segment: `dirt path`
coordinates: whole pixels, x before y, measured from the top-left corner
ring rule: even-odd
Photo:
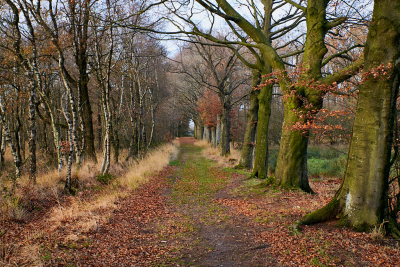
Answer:
[[[254,227],[248,227],[246,219],[241,216],[232,217],[225,207],[218,204],[218,200],[232,198],[230,191],[236,187],[235,182],[246,177],[245,175],[238,175],[218,168],[215,164],[201,156],[201,149],[191,144],[194,140],[188,139],[183,139],[179,161],[179,168],[171,179],[172,189],[168,193],[168,204],[177,216],[174,220],[161,220],[157,226],[182,224],[183,218],[183,231],[175,231],[165,238],[166,243],[174,243],[175,251],[165,263],[182,266],[194,265],[199,266],[272,266],[276,265],[271,259],[272,257],[266,252],[267,244],[256,243],[254,237],[256,233]]]
[[[341,182],[335,179],[311,179],[311,187],[319,194],[311,195],[296,191],[284,191],[255,179],[246,179],[248,173],[230,168],[222,168],[212,161],[203,157],[201,148],[192,144],[196,141],[192,138],[181,138],[180,156],[167,167],[133,192],[123,198],[118,198],[115,209],[100,209],[102,220],[96,222],[96,227],[89,231],[77,231],[75,219],[61,220],[60,226],[55,228],[38,219],[36,224],[13,224],[13,231],[1,232],[0,260],[11,262],[8,266],[15,266],[9,258],[15,249],[11,243],[21,240],[20,235],[24,235],[27,250],[23,250],[18,265],[25,266],[203,266],[400,266],[400,247],[398,242],[390,238],[378,234],[360,233],[339,226],[334,222],[302,227],[301,232],[294,230],[291,224],[306,214],[326,204],[332,197]],[[33,254],[38,256],[32,261],[23,261]],[[116,186],[107,190],[119,190]]]
[[[74,243],[74,247],[58,253],[58,260],[54,259],[47,265],[62,265],[72,263],[78,266],[235,266],[275,266],[274,262],[266,251],[267,245],[254,242],[255,228],[248,225],[248,218],[239,215],[233,218],[224,206],[217,202],[222,199],[232,198],[229,191],[237,186],[234,183],[245,177],[220,169],[212,162],[201,156],[201,148],[193,145],[194,139],[182,139],[181,141],[181,151],[178,159],[172,162],[170,166],[143,186],[131,196],[120,200],[118,204],[120,208],[116,210],[106,224],[102,225],[95,231],[90,232],[84,239],[78,240]]]
[[[335,222],[304,227],[301,233],[293,230],[291,224],[305,214],[322,206],[330,200],[340,182],[332,179],[312,181],[313,189],[319,194],[311,195],[300,192],[282,191],[270,186],[265,186],[258,180],[245,180],[247,173],[229,168],[221,168],[215,163],[203,157],[201,149],[193,144],[195,140],[191,138],[181,138],[180,157],[161,173],[129,197],[119,202],[120,209],[116,210],[107,224],[96,231],[88,234],[86,240],[87,246],[77,245],[78,249],[67,251],[77,266],[274,266],[400,266],[400,255],[399,244],[392,239],[375,237],[367,233],[356,233],[350,229],[338,227]]]

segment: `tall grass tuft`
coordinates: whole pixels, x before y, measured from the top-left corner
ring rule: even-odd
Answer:
[[[215,161],[220,165],[226,167],[231,167],[237,164],[239,161],[241,155],[239,150],[235,149],[231,143],[230,147],[230,151],[231,153],[227,156],[223,156],[221,155],[221,151],[219,147],[212,147],[210,143],[205,140],[199,140],[194,143],[194,145],[204,148],[203,153],[203,155],[207,158],[209,158]]]
[[[176,159],[179,151],[177,143],[173,143],[164,145],[157,149],[150,152],[139,161],[135,161],[133,160],[128,163],[128,169],[122,176],[119,180],[121,185],[130,188],[137,188],[141,184],[148,181],[149,176],[160,171],[166,166],[168,165],[170,161]]]

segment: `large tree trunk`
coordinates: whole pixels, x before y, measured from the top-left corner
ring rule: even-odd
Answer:
[[[198,134],[197,135],[199,140],[203,140],[204,131],[204,127],[202,123],[200,122],[199,122],[197,130],[198,130]]]
[[[345,174],[340,188],[331,202],[326,206],[306,216],[303,223],[308,224],[322,221],[340,216],[340,220],[346,225],[363,230],[373,227],[381,223],[388,213],[388,178],[390,167],[390,161],[393,131],[394,117],[399,84],[400,32],[400,3],[396,0],[387,0],[383,1],[375,1],[373,19],[370,25],[365,51],[365,64],[364,71],[366,79],[360,87],[359,97]],[[381,73],[374,77],[378,67],[385,67],[386,74]]]
[[[203,127],[203,140],[209,141],[208,130],[208,128],[205,124]]]
[[[282,129],[282,134],[280,142],[279,154],[278,156],[276,172],[275,171],[276,184],[284,188],[286,187],[290,188],[292,187],[299,188],[306,192],[313,192],[309,185],[307,173],[307,159],[308,135],[297,130],[289,129],[298,119],[298,115],[294,114],[290,105],[286,105],[285,112],[284,123]]]
[[[252,74],[252,86],[250,94],[250,105],[249,109],[247,113],[247,122],[243,144],[243,147],[241,151],[241,156],[238,167],[240,168],[251,169],[253,166],[253,157],[254,147],[256,139],[257,124],[258,116],[258,106],[259,108],[258,98],[259,90],[256,90],[256,87],[260,84],[261,80],[261,75],[259,71],[253,69]]]
[[[95,141],[94,134],[92,115],[93,113],[89,99],[88,89],[87,82],[85,82],[81,88],[80,97],[81,97],[80,102],[82,105],[81,114],[85,130],[84,134],[85,146],[85,158],[92,161],[97,162],[97,160],[94,139]]]
[[[271,113],[272,89],[273,85],[268,85],[260,88],[260,91],[258,95],[258,106],[259,104],[258,115],[257,129],[256,146],[255,153],[254,166],[252,174],[253,177],[257,177],[261,179],[266,178],[268,173],[268,131],[269,121]],[[271,73],[272,70],[270,65],[266,62],[262,75],[266,74]],[[264,82],[265,78],[261,80]]]
[[[297,130],[291,128],[295,123],[300,121],[298,115],[293,114],[292,110],[303,111],[308,109],[304,107],[306,103],[300,98],[305,97],[309,103],[313,105],[316,112],[322,107],[323,91],[310,87],[309,88],[296,86],[296,94],[284,100],[285,112],[276,171],[275,170],[276,183],[283,188],[299,188],[307,192],[312,192],[308,182],[307,171],[307,157],[308,135]],[[312,84],[311,79],[317,80],[322,78],[321,67],[322,69],[322,61],[327,51],[326,46],[324,42],[325,36],[328,30],[326,16],[326,8],[329,1],[312,0],[307,2],[306,22],[307,20],[307,34],[304,57],[304,63],[303,67],[305,72],[300,75],[300,83]],[[290,95],[291,91],[283,90],[285,94]],[[305,120],[300,123],[306,123]]]

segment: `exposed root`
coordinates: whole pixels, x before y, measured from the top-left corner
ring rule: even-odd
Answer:
[[[336,196],[328,203],[328,204],[320,209],[313,212],[304,216],[302,220],[300,222],[301,225],[308,225],[317,223],[322,222],[336,218],[336,217],[340,212],[339,201]]]
[[[389,222],[388,227],[390,232],[392,236],[398,240],[400,240],[400,231],[396,222],[393,218],[389,218]]]

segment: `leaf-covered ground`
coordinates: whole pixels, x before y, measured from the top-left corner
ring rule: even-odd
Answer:
[[[46,212],[40,213],[28,223],[5,222],[0,226],[2,245],[0,253],[3,261],[11,266],[13,250],[30,248],[31,252],[36,249],[41,257],[24,262],[21,258],[18,265],[77,266],[400,266],[400,254],[399,243],[389,237],[384,237],[378,234],[360,233],[339,226],[334,222],[302,227],[301,232],[292,227],[293,223],[306,213],[324,205],[332,197],[340,182],[334,179],[311,180],[311,187],[319,194],[311,195],[300,192],[284,191],[265,185],[254,179],[247,180],[248,173],[230,168],[222,168],[210,160],[203,157],[200,148],[194,145],[194,138],[181,138],[181,150],[179,158],[144,185],[134,192],[117,200],[115,208],[100,209],[99,220],[96,227],[87,232],[77,231],[75,219],[66,219],[56,227],[51,227],[46,219]],[[94,192],[88,190],[83,193],[89,200]],[[69,205],[66,199],[63,205]]]

